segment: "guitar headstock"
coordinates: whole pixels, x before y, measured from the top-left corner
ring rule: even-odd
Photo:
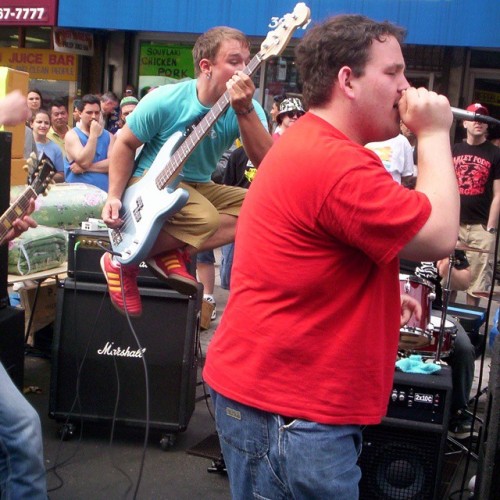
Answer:
[[[44,155],[38,165],[34,166],[32,161],[32,165],[29,183],[31,188],[35,191],[36,194],[46,194],[46,190],[49,189],[49,185],[53,182],[52,180],[56,172],[56,170],[49,158]]]
[[[310,20],[310,10],[304,2],[297,3],[292,13],[288,13],[279,20],[274,30],[269,32],[261,46],[260,55],[263,60],[273,56],[278,56],[284,49],[288,43],[296,29],[300,27],[306,27]],[[271,27],[275,27],[272,23]]]

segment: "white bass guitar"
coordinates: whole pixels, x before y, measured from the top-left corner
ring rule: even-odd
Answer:
[[[179,182],[178,176],[186,160],[229,105],[229,93],[227,90],[210,110],[192,130],[185,140],[183,132],[178,132],[171,136],[162,147],[145,175],[136,183],[128,187],[124,192],[120,214],[123,224],[118,228],[109,230],[110,242],[116,258],[121,264],[137,264],[146,259],[164,223],[185,205],[188,199],[188,192],[176,186]],[[277,23],[277,27],[267,35],[260,49],[243,71],[250,76],[257,70],[263,60],[278,55],[283,51],[296,29],[307,24],[310,18],[310,9],[303,3],[297,3],[292,14],[287,14]]]

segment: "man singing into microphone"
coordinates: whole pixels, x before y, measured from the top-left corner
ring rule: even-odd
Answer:
[[[387,22],[379,23],[357,14],[332,17],[308,31],[296,49],[296,62],[303,84],[304,103],[309,111],[267,152],[242,207],[236,237],[231,293],[222,320],[209,347],[203,376],[212,389],[218,431],[233,498],[357,498],[361,472],[357,464],[361,441],[361,425],[378,424],[386,411],[393,380],[401,317],[406,308],[399,300],[399,255],[418,260],[437,260],[453,252],[458,233],[459,198],[448,139],[452,116],[447,98],[424,89],[409,88],[401,46],[403,30]],[[414,191],[403,188],[393,180],[376,154],[364,147],[367,142],[385,140],[398,134],[400,117],[418,137],[419,173]]]

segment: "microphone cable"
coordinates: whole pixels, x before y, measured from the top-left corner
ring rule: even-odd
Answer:
[[[143,365],[145,389],[145,413],[145,429],[143,445],[138,475],[132,499],[136,499],[142,480],[150,428],[150,401],[149,378],[145,353],[142,352],[141,360]],[[122,301],[124,305],[125,315],[129,329],[139,350],[143,352],[143,349],[128,312],[126,305],[126,300],[125,291],[122,285],[121,289]],[[112,420],[112,429],[110,439],[110,446],[113,442],[120,391],[119,376],[115,356],[113,356],[114,364],[118,382],[117,397]],[[105,246],[102,241],[98,240],[97,245],[104,251],[109,253],[113,256],[120,256],[122,255]],[[120,264],[120,282],[123,283],[123,268]],[[118,466],[117,469],[123,472]]]

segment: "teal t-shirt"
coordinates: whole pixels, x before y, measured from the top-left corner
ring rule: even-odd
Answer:
[[[141,176],[150,167],[164,143],[176,132],[183,132],[198,119],[198,121],[211,109],[202,105],[198,99],[196,89],[196,79],[184,82],[162,86],[145,96],[139,103],[134,112],[127,117],[127,124],[134,135],[145,145],[140,155],[136,161],[134,176]],[[233,143],[239,135],[237,118],[230,106],[219,118],[203,140],[197,146],[186,161],[182,172],[185,180],[191,182],[208,182],[221,156]],[[265,114],[259,103],[254,100],[253,105],[264,127],[268,127]]]

